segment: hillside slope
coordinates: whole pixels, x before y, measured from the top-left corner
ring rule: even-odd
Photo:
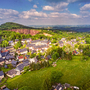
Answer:
[[[6,23],[0,25],[0,30],[5,30],[18,29],[32,29],[32,27],[25,26],[17,23],[10,22],[6,22]]]

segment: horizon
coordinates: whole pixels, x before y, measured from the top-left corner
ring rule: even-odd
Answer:
[[[9,1],[5,0],[1,0],[0,5],[0,24],[7,22],[12,22],[19,23],[25,25],[42,25],[40,24],[45,25],[90,25],[90,1],[88,0],[36,0],[38,1],[32,0],[7,0]]]

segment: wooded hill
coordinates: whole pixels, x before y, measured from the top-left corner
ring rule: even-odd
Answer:
[[[5,30],[18,29],[34,29],[32,27],[26,26],[16,23],[11,22],[7,22],[5,23],[0,25],[0,30]]]

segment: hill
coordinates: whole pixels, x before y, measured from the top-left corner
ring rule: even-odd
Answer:
[[[31,27],[26,26],[16,23],[11,22],[7,22],[5,23],[0,25],[0,30],[4,30],[17,29],[34,29]]]

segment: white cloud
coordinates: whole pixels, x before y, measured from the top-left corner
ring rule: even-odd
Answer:
[[[27,18],[25,19],[32,17],[47,17],[47,14],[42,12],[39,12],[34,9],[32,9],[28,11],[24,11],[18,16],[21,18]]]
[[[33,5],[33,8],[38,8],[37,5]]]
[[[43,10],[50,10],[50,11],[55,9],[51,6],[45,6],[44,5]]]
[[[58,4],[53,6],[54,7],[50,6],[45,6],[44,5],[43,10],[52,11],[50,10],[59,11],[67,10],[67,8],[65,7],[67,7],[69,3],[63,2],[59,3]]]
[[[90,10],[90,2],[89,4],[85,4],[84,6],[79,9],[81,10]]]
[[[56,19],[56,17],[61,18],[65,19],[63,18],[70,18],[68,19],[72,18],[75,19],[73,18],[78,18],[76,19],[81,18],[83,17],[81,16],[76,14],[64,13],[52,12],[54,13],[51,13],[47,16],[51,17],[55,17]]]
[[[15,10],[9,9],[0,9],[0,14],[9,15],[15,15],[19,14],[19,12]]]

